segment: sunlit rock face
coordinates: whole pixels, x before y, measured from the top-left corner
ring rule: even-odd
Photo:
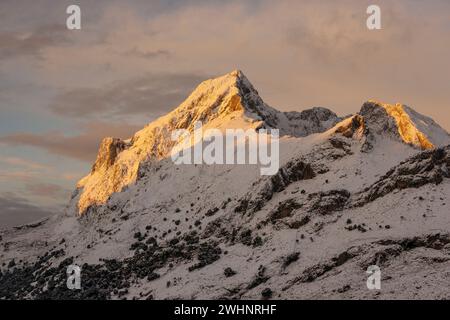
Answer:
[[[423,150],[432,149],[449,143],[449,134],[430,118],[416,112],[407,106],[398,103],[394,105],[382,103],[374,101],[367,101],[361,108],[359,115],[363,117],[366,128],[365,132],[370,140],[375,140],[377,135],[388,136],[392,138],[400,139],[403,142],[412,146]]]
[[[393,117],[396,122],[398,129],[399,134],[404,142],[409,143],[422,149],[431,149],[435,147],[434,144],[429,141],[426,135],[418,130],[408,113],[405,110],[403,105],[399,104],[394,105],[384,104],[383,106],[391,117]]]
[[[92,172],[100,171],[108,168],[113,165],[119,153],[123,151],[127,146],[126,142],[120,139],[116,138],[107,137],[102,140],[96,160],[92,168]]]

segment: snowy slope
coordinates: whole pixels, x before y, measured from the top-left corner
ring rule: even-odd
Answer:
[[[174,111],[150,124],[127,141],[109,138],[103,142],[91,173],[79,183],[79,187],[65,213],[35,225],[1,232],[0,261],[5,263],[0,276],[0,297],[109,299],[128,298],[150,299],[181,298],[206,299],[259,298],[268,297],[288,299],[311,298],[422,298],[449,298],[450,234],[449,198],[450,190],[450,147],[435,148],[449,143],[448,134],[430,119],[405,106],[391,106],[373,102],[365,103],[358,114],[342,120],[326,109],[316,108],[300,113],[282,113],[266,105],[242,73],[236,71],[222,77],[204,82]],[[172,144],[167,134],[175,128],[189,128],[199,118],[210,128],[279,128],[282,133],[280,141],[280,169],[275,176],[261,176],[257,165],[175,165],[167,156]],[[74,292],[65,288],[65,267],[73,263],[83,267],[83,290]],[[380,265],[383,277],[382,291],[369,291],[366,287],[366,267],[372,264]]]

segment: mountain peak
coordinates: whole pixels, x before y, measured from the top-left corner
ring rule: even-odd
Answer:
[[[398,138],[405,143],[421,149],[430,149],[447,144],[449,141],[449,137],[448,133],[430,118],[418,113],[411,108],[401,103],[391,104],[384,103],[372,100],[368,100],[362,107],[359,113],[365,119],[365,123],[369,131],[376,134],[387,134]]]
[[[237,86],[246,85],[247,85],[254,89],[252,85],[246,76],[243,72],[243,71],[239,69],[236,69],[222,76],[220,76],[214,79],[210,79],[212,80],[216,80],[222,78],[230,79],[230,80],[235,82]]]
[[[206,80],[199,84],[195,89],[183,103],[166,116],[174,118],[174,122],[180,123],[180,126],[187,129],[189,125],[197,121],[201,121],[204,123],[209,122],[219,117],[223,117],[230,113],[238,111],[245,112],[256,112],[255,106],[262,108],[267,107],[259,96],[257,91],[243,73],[241,70],[235,70],[222,76]]]
[[[450,137],[448,133],[430,118],[418,113],[408,106],[399,103],[393,104],[388,104],[372,100],[369,100],[363,104],[360,110],[357,114],[347,118],[336,125],[332,130],[333,133],[341,134],[346,137],[352,137],[363,140],[361,151],[366,152],[372,150],[376,141],[386,138],[404,143],[413,147],[424,150],[432,149],[450,144]]]
[[[104,204],[112,193],[119,192],[125,187],[136,181],[141,164],[149,160],[157,161],[167,157],[176,142],[172,141],[171,134],[174,130],[181,129],[193,130],[195,122],[201,121],[205,126],[217,127],[221,125],[229,127],[232,119],[240,120],[234,126],[250,128],[259,127],[265,118],[269,119],[277,111],[269,107],[263,102],[258,93],[240,70],[235,70],[222,76],[204,81],[195,89],[183,103],[166,115],[150,123],[136,134],[128,141],[111,138],[103,139],[95,162],[89,175],[80,180],[77,185],[78,191],[75,195],[79,214],[86,212],[89,207]],[[271,122],[268,126],[276,124]]]
[[[232,71],[225,75],[226,76],[231,77],[235,77],[236,79],[245,78],[246,78],[243,72],[239,69],[236,69]]]

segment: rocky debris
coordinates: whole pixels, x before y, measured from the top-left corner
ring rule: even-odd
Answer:
[[[231,198],[227,198],[227,200],[223,201],[222,205],[219,207],[223,210],[226,209],[228,204],[233,200]]]
[[[411,251],[418,248],[422,248],[440,250],[446,255],[445,248],[449,246],[450,242],[450,235],[446,233],[435,233],[431,234],[409,238],[395,238],[378,240],[358,246],[351,247],[339,254],[326,261],[320,262],[304,269],[299,276],[297,276],[283,288],[283,292],[296,284],[312,282],[326,274],[350,261],[355,261],[360,268],[365,271],[369,265],[376,265],[380,267],[385,267],[393,258],[398,257],[403,253]],[[441,263],[450,260],[445,257],[435,257],[430,259],[429,263]]]
[[[160,275],[154,272],[152,272],[147,276],[147,280],[150,281],[152,281],[157,279],[160,278]]]
[[[266,275],[266,269],[264,266],[260,265],[258,269],[258,271],[253,280],[248,284],[247,289],[248,290],[255,288],[261,284],[267,282],[270,278],[270,277]]]
[[[216,233],[216,236],[223,238],[227,242],[231,244],[235,244],[237,242],[244,244],[244,245],[253,247],[253,248],[262,246],[264,242],[263,238],[259,235],[253,236],[253,230],[249,228],[235,228],[231,230],[233,231],[229,231],[225,229],[221,229],[219,233]]]
[[[277,208],[272,212],[270,214],[268,220],[269,221],[273,224],[278,220],[284,219],[292,216],[293,211],[298,209],[302,207],[303,206],[299,204],[294,200],[296,199],[289,199],[279,204]]]
[[[330,169],[329,168],[330,163],[335,161],[349,156],[353,154],[352,148],[352,144],[346,138],[342,138],[337,136],[332,136],[327,140],[313,146],[311,151],[301,157],[302,161],[309,163],[312,169],[315,174],[315,176],[327,173]]]
[[[240,213],[244,214],[246,213],[249,206],[249,200],[246,198],[242,198],[244,199],[240,199],[237,206],[236,206],[234,210],[236,213]]]
[[[403,248],[399,245],[396,244],[384,246],[380,249],[374,250],[376,251],[363,261],[361,263],[362,268],[366,268],[371,265],[376,265],[380,267],[382,267],[391,259],[399,255],[403,252]]]
[[[350,231],[357,230],[361,232],[362,233],[364,233],[368,231],[367,226],[366,227],[365,223],[361,223],[363,224],[356,224],[350,225],[345,227],[346,230]]]
[[[197,257],[199,262],[189,267],[188,271],[194,271],[194,270],[202,268],[207,265],[211,264],[216,261],[220,259],[220,255],[223,251],[218,247],[217,243],[201,243],[198,252],[199,250],[198,255]]]
[[[324,215],[334,213],[332,212],[340,211],[344,209],[350,197],[350,192],[343,190],[332,190],[323,192],[313,193],[308,196],[308,201],[310,201],[309,208],[310,211]]]
[[[410,188],[417,188],[427,184],[440,184],[444,178],[450,178],[450,146],[427,151],[423,151],[401,163],[390,170],[376,182],[362,191],[358,193],[352,201],[352,205],[356,207],[362,206],[388,194],[395,190],[400,190]]]
[[[298,229],[307,224],[311,221],[311,213],[303,210],[298,210],[304,207],[309,208],[307,203],[299,204],[296,199],[292,198],[279,203],[277,207],[272,211],[269,214],[268,218],[262,222],[262,225],[267,225],[269,222],[277,228],[284,226],[293,229]]]
[[[26,224],[21,226],[14,227],[15,230],[22,230],[33,229],[41,226],[47,222],[49,218],[45,218],[47,219],[44,219],[35,223]],[[0,237],[0,242],[1,240],[1,235]]]
[[[282,268],[283,269],[287,268],[290,265],[295,262],[299,259],[300,254],[299,252],[295,252],[290,254],[283,259]]]
[[[99,287],[103,286],[103,281],[97,281],[97,288],[92,288],[89,290],[69,290],[66,285],[67,276],[66,274],[67,266],[74,263],[73,258],[67,258],[63,260],[55,266],[51,266],[54,262],[65,255],[64,250],[54,250],[46,253],[42,256],[38,257],[36,261],[32,262],[26,262],[20,265],[11,266],[0,276],[0,299],[28,299],[32,298],[39,299],[101,299],[106,297],[103,290]],[[85,281],[86,286],[89,286],[90,282],[98,280],[90,278]],[[89,268],[84,266],[86,270],[83,269],[84,274],[89,274]]]
[[[396,244],[400,245],[402,249],[406,251],[422,247],[429,248],[437,250],[442,250],[446,245],[450,243],[450,234],[446,233],[435,233],[431,234],[418,236],[410,238],[390,239],[384,239],[376,241],[375,243],[386,246],[387,245],[396,245]]]
[[[139,251],[146,251],[148,247],[146,244],[139,241],[136,241],[138,242],[134,242],[130,247],[130,250]]]
[[[262,238],[260,236],[256,236],[253,240],[252,245],[255,249],[255,247],[260,247],[262,246],[264,242]]]
[[[191,271],[201,268],[218,260],[222,251],[216,242],[206,242],[200,243],[196,230],[186,234],[179,239],[173,238],[164,245],[159,245],[154,237],[147,238],[139,232],[135,232],[135,238],[139,239],[132,247],[134,255],[123,260],[105,259],[98,264],[84,264],[80,266],[82,270],[82,290],[69,290],[66,285],[67,276],[66,271],[67,265],[76,264],[76,260],[70,257],[65,259],[55,267],[53,266],[55,259],[59,259],[65,255],[64,249],[49,252],[32,264],[25,263],[20,265],[10,262],[7,271],[0,276],[0,298],[13,299],[33,298],[38,299],[109,299],[115,296],[120,297],[127,295],[127,291],[134,279],[145,279],[152,282],[161,276],[155,270],[183,261],[190,261],[196,254],[198,262],[187,269]]]
[[[288,227],[292,229],[298,229],[307,224],[311,221],[311,220],[310,216],[306,213],[304,213],[298,217],[295,218],[290,221],[287,222]]]
[[[272,297],[273,293],[273,292],[270,288],[266,288],[261,292],[261,296],[265,299],[270,299]]]
[[[250,213],[254,213],[262,209],[267,202],[271,200],[274,194],[283,191],[287,186],[296,181],[312,179],[316,176],[310,164],[306,163],[299,158],[288,163],[284,166],[280,168],[276,175],[270,177],[269,180],[264,183],[259,192],[253,192],[248,194],[239,200],[238,204],[235,208],[235,212],[244,214],[250,211]]]
[[[141,241],[145,239],[145,237],[141,232],[137,232],[134,234],[134,238],[138,240],[139,241]]]
[[[221,231],[222,223],[222,219],[220,218],[214,220],[209,222],[205,228],[204,232],[202,233],[202,237],[203,239],[211,237],[213,235],[217,235],[222,232]]]
[[[446,245],[450,244],[450,235],[446,233],[436,233],[432,234],[424,235],[410,238],[383,239],[376,241],[371,245],[376,247],[373,251],[365,250],[370,252],[365,255],[360,263],[361,267],[364,269],[371,265],[385,266],[393,258],[398,256],[403,253],[419,248],[424,248],[444,251]]]
[[[289,162],[279,170],[277,174],[271,177],[271,188],[272,194],[276,192],[280,192],[284,190],[287,186],[296,181],[312,179],[316,176],[310,164],[309,164],[297,159]]]
[[[319,168],[319,164],[324,162],[323,160],[333,161],[344,157],[353,154],[353,152],[350,143],[349,143],[343,139],[335,137],[332,137],[328,140],[329,144],[325,143],[316,147],[315,151],[322,156],[322,159],[314,162],[315,164],[313,169],[319,173],[324,173],[327,171],[326,166],[322,165]]]
[[[331,144],[334,148],[343,150],[346,154],[352,154],[351,147],[351,145],[347,142],[342,139],[339,139],[335,137],[333,137],[329,139],[330,144]]]
[[[219,211],[219,208],[215,207],[213,208],[208,210],[205,214],[206,217],[208,217],[212,216]]]
[[[245,245],[250,246],[252,245],[252,239],[253,241],[252,234],[252,230],[248,229],[246,229],[242,231],[240,235],[240,239],[239,239],[241,243]]]
[[[344,293],[350,290],[351,288],[351,286],[349,285],[344,285],[344,286],[337,289],[337,292],[340,293]]]
[[[206,239],[212,236],[214,236],[218,238],[223,238],[229,241],[231,240],[231,234],[233,229],[233,225],[229,223],[228,219],[225,217],[221,216],[212,221],[209,222],[205,228],[204,232],[201,234],[202,239]]]
[[[319,263],[305,269],[300,275],[290,282],[289,282],[287,286],[282,289],[285,290],[294,285],[299,283],[312,282],[326,273],[342,265],[356,256],[356,252],[352,249],[343,252],[335,256],[329,260],[325,262]]]
[[[10,269],[11,269],[16,266],[16,264],[15,259],[12,259],[8,264],[7,266],[9,270]]]
[[[224,269],[224,273],[225,277],[228,277],[226,278],[234,276],[234,275],[238,273],[232,269],[233,268],[228,267]]]

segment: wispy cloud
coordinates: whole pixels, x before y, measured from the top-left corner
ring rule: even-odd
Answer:
[[[124,53],[125,56],[130,57],[135,57],[144,59],[165,58],[169,58],[171,57],[171,53],[167,50],[160,49],[158,50],[140,50],[136,47],[134,47],[134,48]]]
[[[70,193],[70,191],[57,184],[44,182],[39,182],[35,183],[30,183],[25,186],[26,191],[31,195],[39,197],[56,198],[68,197]]]
[[[60,25],[43,25],[29,32],[0,32],[0,59],[4,59],[21,56],[32,56],[40,58],[41,50],[50,46],[60,46],[69,43],[70,41],[69,35],[65,29]]]
[[[43,218],[51,215],[55,213],[55,211],[51,209],[45,208],[40,207],[35,205],[29,201],[12,193],[4,193],[0,195],[0,208],[3,208],[0,211],[0,228],[6,228],[20,225],[33,222]]]
[[[82,177],[84,175],[81,173],[75,173],[67,172],[69,173],[64,173],[60,174],[61,178],[68,181],[72,181],[74,182]]]
[[[14,170],[16,171],[6,170],[2,169],[1,171],[0,169],[0,181],[2,181],[5,183],[11,182],[12,181],[16,182],[18,181],[27,182],[33,179],[34,179],[38,176],[37,172],[24,171],[20,171]]]
[[[73,158],[78,160],[92,162],[95,158],[99,144],[102,139],[107,136],[126,138],[132,135],[139,127],[123,123],[90,122],[82,126],[83,131],[77,135],[69,136],[62,132],[58,131],[42,133],[15,133],[0,137],[0,144],[5,144],[11,146],[29,146],[43,149],[53,154]]]
[[[27,169],[48,169],[51,168],[47,165],[39,163],[29,160],[17,157],[4,157],[0,156],[0,162],[13,166],[18,167],[23,167]]]
[[[101,88],[79,88],[70,90],[60,94],[50,106],[50,109],[57,114],[71,117],[84,118],[101,117],[102,119],[107,118],[123,118],[128,116],[145,115],[150,118],[150,116],[167,112],[180,104],[195,87],[197,85],[207,77],[205,75],[191,74],[177,74],[151,74],[123,81],[113,83]]]

